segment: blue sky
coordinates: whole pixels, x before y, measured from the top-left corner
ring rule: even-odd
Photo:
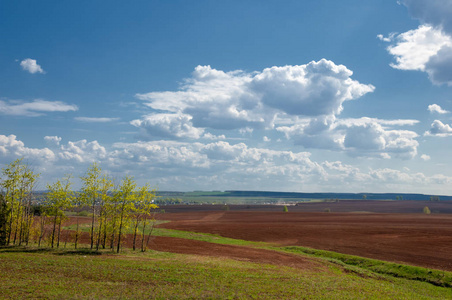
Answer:
[[[231,189],[320,192],[415,192],[431,194],[452,194],[452,160],[449,154],[452,138],[452,4],[449,0],[365,1],[361,0],[323,1],[97,1],[60,2],[2,1],[0,8],[0,165],[22,157],[41,174],[40,188],[70,172],[77,180],[93,162],[99,162],[102,168],[116,178],[131,174],[141,183],[148,182],[162,190],[220,190]]]

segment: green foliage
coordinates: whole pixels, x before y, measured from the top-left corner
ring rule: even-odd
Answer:
[[[5,246],[7,243],[7,239],[8,229],[7,231],[8,221],[9,209],[6,201],[3,195],[0,194],[0,246]]]
[[[84,210],[80,211],[75,214],[78,216],[84,217],[88,217],[90,214],[88,211]]]
[[[3,233],[1,233],[4,237],[6,234],[6,242],[1,242],[7,245],[11,243],[20,245],[23,243],[28,244],[33,220],[32,203],[32,193],[37,179],[39,175],[34,173],[22,159],[17,159],[2,169],[2,174],[0,182],[0,187],[3,192],[3,202],[1,210],[0,208],[1,219],[3,223],[2,228]]]
[[[283,211],[284,212],[288,212],[289,211],[287,206],[285,205],[284,204]]]
[[[423,213],[426,214],[431,214],[431,212],[429,208],[430,207],[425,206],[423,209]]]
[[[71,189],[72,184],[70,180],[70,175],[67,175],[62,181],[58,180],[53,184],[48,184],[47,187],[48,191],[46,199],[45,205],[49,214],[52,218],[53,228],[51,238],[51,246],[53,249],[55,239],[57,234],[57,248],[59,245],[59,241],[61,229],[61,224],[65,216],[64,211],[68,209],[74,205],[75,199],[74,193]]]

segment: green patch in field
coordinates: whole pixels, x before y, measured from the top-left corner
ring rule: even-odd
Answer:
[[[185,231],[169,229],[161,228],[156,228],[153,233],[153,235],[158,236],[162,236],[178,238],[189,239],[213,243],[230,245],[247,246],[264,247],[269,245],[268,243],[260,242],[255,242],[243,240],[228,238],[220,236],[215,234],[201,233]]]
[[[324,258],[332,262],[348,266],[356,267],[374,272],[380,274],[389,275],[393,277],[403,278],[413,280],[427,282],[434,285],[446,287],[452,287],[452,272],[436,270],[413,266],[399,264],[361,257],[339,253],[296,246],[289,247],[283,247],[282,250],[294,253],[299,253],[312,255],[316,257]]]

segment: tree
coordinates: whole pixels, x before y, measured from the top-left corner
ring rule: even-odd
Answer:
[[[51,247],[54,248],[55,235],[57,232],[57,249],[59,245],[61,229],[61,225],[62,221],[65,216],[64,211],[72,206],[75,198],[71,189],[72,184],[70,180],[70,175],[67,175],[62,181],[58,180],[52,185],[47,185],[47,189],[48,189],[46,205],[48,208],[48,210],[53,217],[52,224],[53,222],[53,226],[51,238]],[[56,229],[58,223],[58,229]]]
[[[125,222],[129,215],[133,207],[133,205],[136,196],[135,193],[136,184],[132,177],[127,176],[123,179],[119,189],[120,200],[119,215],[120,215],[119,220],[118,242],[117,243],[117,253],[119,253],[121,240],[122,230],[125,224]]]
[[[4,196],[0,193],[0,246],[5,246],[7,242],[7,229],[8,221],[9,209],[6,201]]]
[[[99,201],[99,221],[98,234],[96,244],[96,250],[98,250],[101,243],[105,250],[105,246],[107,237],[107,232],[109,212],[107,208],[112,199],[111,191],[114,186],[113,181],[107,175],[103,175],[100,180],[100,184],[99,186],[100,190]]]
[[[97,163],[93,163],[87,171],[81,178],[83,184],[81,189],[80,198],[82,203],[90,206],[92,211],[92,218],[90,236],[91,249],[93,249],[94,243],[94,232],[96,213],[96,205],[99,199],[99,193],[101,181],[101,169]]]
[[[23,163],[23,158],[14,161],[2,169],[2,178],[0,182],[0,186],[2,190],[4,205],[5,207],[0,211],[3,215],[0,219],[6,219],[6,225],[4,228],[6,236],[6,245],[10,244],[11,238],[15,245],[17,240],[20,246],[22,242],[28,243],[30,234],[30,230],[33,220],[32,205],[32,193],[37,179],[39,175],[34,173],[27,164]]]
[[[284,212],[288,212],[288,207],[285,205],[284,204],[283,211]]]
[[[150,190],[149,184],[147,184],[141,188],[139,192],[139,204],[141,208],[141,212],[143,216],[143,224],[141,244],[141,250],[142,252],[146,251],[148,244],[154,228],[156,211],[154,210],[159,207],[153,202],[156,197],[156,189]],[[145,244],[146,228],[148,224],[148,220],[150,222],[150,226],[147,237]]]
[[[430,210],[426,205],[423,209],[423,213],[426,214],[431,214],[431,211]]]

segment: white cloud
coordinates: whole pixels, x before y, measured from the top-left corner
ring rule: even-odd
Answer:
[[[57,136],[45,136],[44,139],[46,142],[52,146],[59,146],[60,142],[61,142],[62,138]]]
[[[164,138],[177,139],[182,138],[199,139],[202,135],[205,129],[193,127],[192,118],[189,114],[185,114],[178,112],[180,113],[166,114],[163,113],[159,114],[155,114],[144,116],[142,120],[135,120],[131,121],[131,124],[142,129],[143,137],[149,139]]]
[[[49,163],[55,159],[55,154],[50,149],[46,148],[39,149],[26,147],[22,141],[18,140],[15,135],[4,136],[6,135],[0,135],[0,161],[4,163],[8,163],[12,160],[23,157],[29,161],[34,164],[38,163],[44,164],[49,161]]]
[[[263,138],[264,143],[265,142],[270,142],[271,140],[269,137],[265,136]]]
[[[69,104],[59,101],[48,101],[40,99],[36,99],[31,102],[15,101],[6,101],[0,100],[0,114],[32,117],[41,116],[46,112],[60,112],[77,111],[78,107],[75,105]]]
[[[371,118],[349,119],[338,120],[333,117],[312,119],[307,122],[301,122],[292,126],[282,126],[277,128],[277,130],[284,133],[288,139],[293,139],[296,144],[301,145],[307,148],[318,148],[339,151],[343,151],[352,156],[364,156],[388,158],[395,157],[406,159],[415,157],[417,153],[418,142],[415,140],[418,136],[415,132],[406,130],[393,129],[394,126],[404,126],[417,124],[418,120],[383,120]]]
[[[328,190],[353,192],[357,190],[376,191],[386,190],[391,191],[403,191],[409,188],[411,192],[438,193],[438,187],[444,192],[450,191],[452,178],[443,174],[428,175],[412,172],[408,169],[401,171],[383,167],[364,171],[357,167],[337,161],[314,162],[309,152],[281,151],[250,147],[244,143],[231,144],[224,141],[208,143],[192,143],[168,141],[158,141],[127,143],[115,143],[110,150],[95,141],[83,140],[62,144],[60,137],[48,136],[46,140],[61,143],[50,150],[46,148],[30,148],[12,135],[8,136],[0,135],[0,164],[6,164],[19,157],[25,157],[27,162],[31,163],[35,171],[42,174],[40,181],[44,183],[69,173],[76,179],[85,172],[88,166],[95,161],[100,163],[102,168],[116,178],[120,178],[127,174],[133,175],[141,185],[146,182],[159,185],[161,189],[179,189],[183,190],[206,189],[245,189],[251,186],[256,189],[296,191],[323,191]],[[79,188],[80,183],[76,181],[74,188]]]
[[[421,159],[425,161],[429,161],[431,158],[429,155],[423,154],[420,156]]]
[[[222,140],[226,139],[226,136],[225,135],[221,135],[217,136],[208,132],[206,133],[201,137],[208,140]]]
[[[274,67],[265,69],[260,73],[255,75],[250,85],[252,90],[258,95],[261,95],[261,99],[264,104],[290,115],[310,116],[333,115],[339,114],[343,109],[342,105],[344,101],[356,99],[374,90],[373,85],[365,85],[351,79],[353,72],[342,65],[336,65],[331,61],[323,59],[317,62],[311,62],[305,65],[294,66]]]
[[[37,61],[33,59],[28,58],[26,59],[25,59],[20,62],[20,66],[21,66],[23,70],[27,71],[32,74],[37,73],[45,74],[43,73],[45,73],[41,66],[37,64]]]
[[[105,123],[117,121],[119,120],[119,118],[115,118],[99,117],[75,117],[74,119],[77,121],[81,122],[92,123]]]
[[[396,63],[391,64],[392,67],[403,70],[415,70],[426,71],[426,65],[432,57],[438,54],[438,53],[443,47],[452,45],[452,40],[450,36],[446,35],[439,29],[426,25],[422,25],[417,29],[400,34],[395,37],[395,44],[388,46],[388,52],[396,57]]]
[[[439,105],[435,104],[433,104],[428,106],[428,111],[430,111],[432,113],[436,112],[437,113],[441,114],[445,114],[449,113],[449,111],[442,109]]]
[[[386,42],[392,42],[397,33],[390,33],[388,37],[384,37],[382,34],[378,34],[377,37],[380,40]]]
[[[452,17],[452,3],[448,0],[403,0],[402,2],[408,9],[411,15],[420,20],[421,24],[418,29],[408,31],[397,36],[385,38],[379,34],[380,39],[393,43],[388,48],[389,53],[395,56],[396,63],[391,65],[392,67],[404,70],[417,70],[426,72],[433,83],[438,85],[445,84],[452,86]]]
[[[179,91],[173,92],[153,92],[145,94],[136,94],[137,98],[146,101],[146,105],[155,110],[186,114],[192,116],[192,123],[194,127],[220,129],[236,129],[251,128],[255,129],[272,128],[277,116],[292,115],[300,115],[312,117],[325,115],[338,114],[343,110],[342,105],[344,101],[356,99],[374,90],[374,86],[362,84],[350,78],[353,73],[342,65],[337,65],[330,61],[323,59],[317,62],[311,62],[305,65],[266,68],[262,72],[246,73],[239,71],[225,72],[213,69],[209,66],[197,66],[191,78],[187,79]]]
[[[107,156],[107,150],[96,141],[89,142],[86,140],[81,140],[74,142],[69,141],[66,145],[61,145],[58,155],[59,158],[66,161],[66,160],[73,161],[68,163],[82,163],[86,162],[91,163],[97,161],[104,160]]]
[[[447,124],[443,124],[440,120],[434,120],[431,126],[430,130],[425,132],[424,135],[429,136],[435,136],[444,137],[451,136],[452,134],[452,130],[451,126]]]

